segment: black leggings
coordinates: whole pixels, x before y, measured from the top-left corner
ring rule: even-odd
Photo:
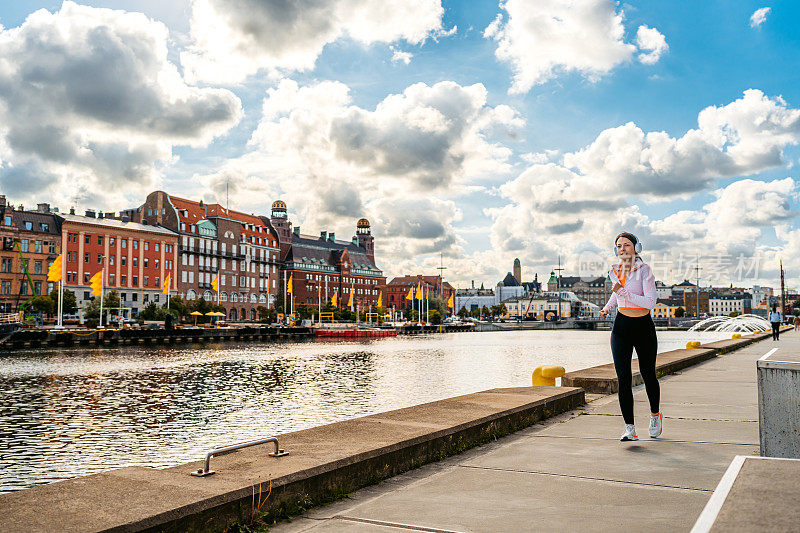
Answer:
[[[780,328],[781,323],[779,322],[773,322],[771,323],[772,329],[772,334],[773,340],[779,340]]]
[[[632,372],[631,368],[632,354],[634,347],[638,356],[639,370],[644,382],[649,400],[651,413],[659,413],[660,390],[655,368],[657,349],[657,340],[655,327],[650,314],[640,317],[630,317],[618,312],[615,319],[611,335],[611,345],[614,363],[618,379],[618,396],[622,415],[626,424],[634,424],[634,405],[632,389]]]

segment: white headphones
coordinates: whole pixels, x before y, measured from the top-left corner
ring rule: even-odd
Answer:
[[[634,249],[637,254],[641,253],[643,248],[642,245],[641,241],[635,235],[631,234],[632,235],[633,235],[636,240],[636,242],[634,246]],[[618,256],[616,245],[616,241],[615,239],[615,244],[613,248],[613,252],[614,256]],[[622,235],[616,239],[619,240],[617,239],[621,237],[624,235]]]

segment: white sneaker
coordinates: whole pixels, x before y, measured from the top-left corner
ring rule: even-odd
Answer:
[[[637,441],[638,437],[636,433],[635,426],[632,424],[626,424],[625,431],[621,437],[619,441]]]
[[[663,413],[659,413],[656,415],[651,415],[650,418],[649,430],[649,434],[651,438],[656,438],[660,436],[662,432],[663,418]]]

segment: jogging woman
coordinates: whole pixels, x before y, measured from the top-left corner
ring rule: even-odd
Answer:
[[[657,340],[655,328],[650,312],[657,302],[654,276],[650,268],[639,256],[642,246],[637,237],[624,231],[615,238],[614,253],[621,262],[611,268],[609,275],[613,285],[611,297],[600,313],[603,318],[617,305],[618,309],[611,333],[611,347],[618,380],[618,396],[625,427],[621,441],[638,441],[634,423],[634,403],[632,389],[632,352],[635,347],[639,363],[639,370],[644,382],[650,406],[650,419],[649,432],[651,439],[660,436],[662,431],[663,417],[659,410],[660,390],[655,368],[657,349]]]

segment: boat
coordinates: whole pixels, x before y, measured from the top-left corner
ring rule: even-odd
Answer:
[[[21,325],[20,318],[18,313],[2,313],[0,316],[0,339],[4,340],[16,331],[20,329]]]
[[[398,335],[396,329],[316,329],[315,334],[316,338],[340,338],[344,339],[367,338],[393,337]]]

